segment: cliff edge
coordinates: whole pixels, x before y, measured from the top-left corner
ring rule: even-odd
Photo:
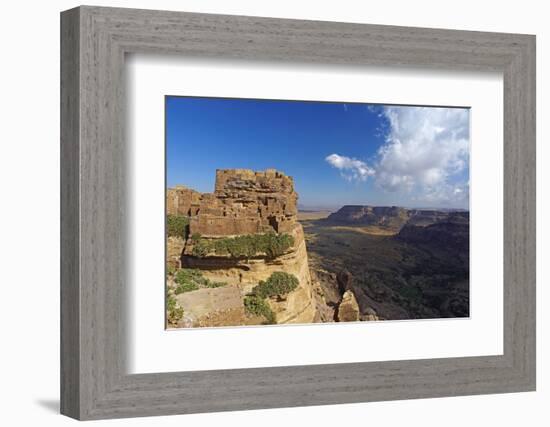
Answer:
[[[312,323],[316,317],[316,309],[303,230],[297,219],[297,197],[292,178],[272,169],[260,172],[244,169],[216,170],[215,189],[213,193],[201,193],[182,186],[167,189],[167,215],[188,218],[181,235],[169,236],[167,244],[168,265],[172,273],[168,276],[168,292],[175,300],[174,304],[183,310],[183,314],[172,326],[223,326],[265,323]],[[181,293],[181,283],[194,282]],[[281,277],[290,284],[282,292]],[[193,272],[195,279],[183,278]]]

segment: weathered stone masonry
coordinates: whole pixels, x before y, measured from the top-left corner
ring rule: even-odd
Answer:
[[[232,258],[228,255],[211,254],[204,257],[197,257],[192,254],[192,239],[168,238],[168,261],[177,268],[183,267],[200,269],[205,277],[214,282],[225,282],[227,287],[217,289],[199,290],[176,296],[186,310],[193,311],[185,301],[198,293],[207,293],[212,306],[211,294],[229,288],[238,289],[243,298],[262,280],[266,280],[275,272],[283,271],[295,276],[299,282],[298,287],[282,299],[269,299],[268,303],[275,314],[277,323],[312,323],[316,317],[316,309],[303,230],[297,219],[297,195],[294,190],[293,179],[278,171],[271,169],[261,172],[243,169],[216,170],[215,189],[213,193],[200,193],[180,185],[167,191],[167,214],[184,215],[190,217],[189,230],[190,234],[200,233],[203,239],[215,239],[227,236],[270,232],[285,233],[293,237],[294,245],[285,253],[272,260],[262,256],[246,259]],[[211,316],[227,316],[227,313],[217,314],[213,310]]]
[[[294,191],[292,178],[272,169],[261,172],[256,172],[246,169],[216,170],[216,180],[214,193],[200,193],[182,186],[178,186],[167,191],[167,214],[190,215],[190,234],[198,233],[206,237],[222,236],[259,233],[271,231],[279,232],[289,232],[297,220],[297,195]]]

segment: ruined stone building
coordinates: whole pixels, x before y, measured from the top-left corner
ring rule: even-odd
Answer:
[[[271,168],[262,172],[256,172],[246,169],[216,170],[216,180],[214,193],[200,193],[182,186],[178,186],[167,190],[167,213],[175,215],[185,215],[190,217],[189,231],[191,235],[197,233],[203,236],[222,236],[259,233],[272,231],[279,232],[289,232],[297,220],[297,195],[294,190],[293,179]]]

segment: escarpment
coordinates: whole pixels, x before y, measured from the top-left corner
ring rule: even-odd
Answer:
[[[413,225],[418,226],[425,226],[445,221],[468,223],[468,212],[446,210],[424,209],[411,209],[395,206],[346,205],[329,215],[326,220],[329,223],[344,225],[375,226],[380,228],[398,232],[404,227]]]
[[[389,207],[377,206],[347,205],[328,216],[327,221],[338,224],[371,225],[378,226],[390,229],[399,229],[410,219],[411,212],[405,208],[393,206]]]
[[[347,205],[326,218],[302,221],[306,234],[311,271],[321,284],[327,304],[335,310],[335,320],[355,319],[355,301],[349,294],[345,300],[341,295],[348,290],[352,290],[359,309],[359,320],[384,320],[457,317],[467,317],[469,313],[469,212],[463,210],[441,209],[411,209],[399,207],[383,207],[356,205]],[[339,310],[343,301],[344,306],[352,310]]]
[[[215,189],[213,193],[202,193],[180,186],[167,190],[167,216],[187,218],[179,235],[168,237],[168,264],[173,273],[168,275],[168,293],[173,296],[174,304],[182,309],[183,315],[173,323],[179,326],[220,326],[266,323],[312,323],[316,318],[316,308],[303,229],[297,218],[297,197],[292,178],[274,170],[259,172],[244,169],[216,170]],[[281,277],[292,285],[282,291],[276,287],[281,285]],[[193,272],[189,279],[176,277],[182,272]],[[272,290],[259,296],[258,288]],[[193,283],[182,289],[182,283]]]

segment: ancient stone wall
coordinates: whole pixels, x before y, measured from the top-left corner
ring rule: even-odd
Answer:
[[[291,235],[294,243],[286,252],[273,259],[261,256],[244,259],[218,255],[199,257],[193,255],[193,239],[185,240],[181,254],[179,267],[200,269],[205,277],[214,282],[222,282],[232,289],[227,291],[205,289],[179,295],[178,299],[187,312],[191,312],[189,306],[195,306],[186,300],[198,295],[208,301],[198,305],[206,307],[211,315],[208,325],[215,324],[214,318],[223,310],[236,308],[214,299],[213,294],[238,291],[243,299],[261,280],[267,280],[273,273],[282,271],[294,275],[298,280],[298,287],[282,298],[270,298],[268,303],[276,318],[276,323],[312,323],[316,318],[316,309],[305,241],[302,226],[297,220],[297,197],[292,178],[274,170],[259,172],[243,169],[217,170],[214,193],[198,193],[180,186],[167,191],[167,213],[190,216],[189,234],[201,233],[201,239],[214,240],[223,236],[241,235],[274,231]],[[219,324],[243,324],[243,318],[234,313],[224,313]],[[233,305],[238,306],[243,313],[244,307],[236,301]]]
[[[208,237],[258,233],[272,231],[279,232],[289,232],[297,220],[297,195],[294,190],[293,179],[273,169],[269,169],[263,172],[256,172],[246,169],[216,170],[216,180],[214,193],[199,193],[181,186],[167,190],[167,214],[190,215],[190,234],[198,233],[203,236]]]
[[[198,211],[202,195],[198,192],[180,185],[167,190],[167,203],[166,207],[168,215],[182,215],[186,216],[195,215]]]

